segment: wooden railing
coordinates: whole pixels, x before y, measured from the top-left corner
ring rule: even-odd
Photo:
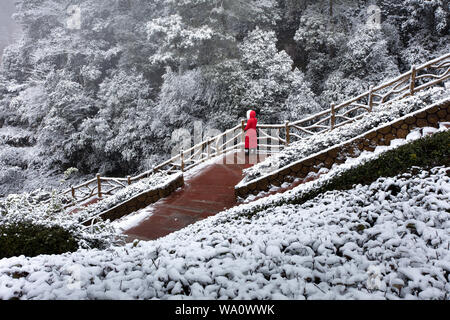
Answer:
[[[418,67],[412,66],[411,70],[386,83],[380,85],[376,87],[371,86],[369,90],[352,99],[346,101],[338,105],[332,104],[330,109],[324,111],[306,118],[288,124],[290,131],[290,138],[300,139],[305,136],[316,134],[337,128],[359,119],[367,112],[371,112],[375,108],[388,102],[404,98],[408,96],[414,95],[414,93],[432,86],[441,83],[450,77],[450,52],[436,59],[430,61]]]
[[[329,131],[355,121],[363,117],[366,112],[370,112],[375,108],[383,104],[410,96],[419,91],[440,83],[450,78],[450,52],[436,59],[430,61],[418,67],[412,66],[409,71],[388,82],[375,87],[371,86],[367,91],[338,105],[332,104],[329,109],[297,121],[280,124],[261,124],[257,126],[258,134],[258,147],[264,152],[271,153],[276,152],[285,147],[295,140]],[[244,131],[245,119],[240,124],[214,137],[209,137],[204,141],[186,150],[181,150],[179,154],[151,169],[135,177],[119,178],[102,177],[98,175],[93,179],[64,191],[63,194],[69,195],[78,203],[86,201],[95,196],[101,198],[111,195],[116,191],[130,185],[159,171],[170,173],[188,170],[214,157],[222,155],[232,151],[243,150],[245,133]]]

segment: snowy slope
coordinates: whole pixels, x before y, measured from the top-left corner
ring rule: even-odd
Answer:
[[[361,119],[330,131],[317,135],[305,137],[301,140],[293,142],[289,147],[257,164],[249,168],[244,170],[244,178],[237,186],[245,185],[249,182],[271,172],[273,172],[287,165],[333,146],[336,146],[342,143],[381,125],[400,118],[413,112],[429,106],[434,103],[448,99],[450,96],[450,91],[443,88],[433,88],[428,90],[416,93],[414,96],[380,106],[370,113],[366,113]]]
[[[218,222],[227,218],[226,214],[204,221],[157,241],[103,251],[94,250],[59,256],[41,256],[31,259],[22,257],[0,260],[0,298],[5,299],[20,296],[24,299],[137,299],[159,298],[272,299],[286,298],[299,299],[422,298],[448,299],[450,263],[450,223],[448,218],[450,181],[445,172],[450,168],[440,168],[413,178],[406,176],[379,180],[369,186],[360,187],[346,192],[331,192],[302,205],[290,205],[272,208],[259,213],[252,218],[228,219],[226,224]],[[401,190],[396,196],[386,189],[394,184]]]
[[[199,299],[203,298],[222,299],[408,299],[448,299],[450,290],[450,222],[448,212],[450,208],[450,187],[449,168],[437,168],[412,176],[408,174],[392,178],[381,178],[367,186],[356,186],[353,190],[328,192],[301,205],[269,205],[310,189],[322,179],[328,179],[340,168],[335,168],[317,181],[302,185],[284,194],[270,197],[236,207],[204,220],[156,241],[143,242],[102,250],[80,250],[75,253],[56,256],[20,257],[0,260],[0,299],[19,297],[23,299]],[[248,215],[259,208],[259,213]],[[408,138],[419,138],[417,134]]]

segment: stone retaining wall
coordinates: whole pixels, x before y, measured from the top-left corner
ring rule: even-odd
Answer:
[[[235,193],[236,197],[245,198],[251,194],[256,195],[262,191],[268,191],[272,185],[279,186],[285,182],[291,182],[295,178],[305,178],[311,172],[318,172],[322,167],[331,168],[333,164],[345,162],[348,157],[356,157],[362,150],[370,151],[374,151],[377,145],[389,145],[391,140],[399,138],[403,139],[415,128],[420,127],[438,127],[439,122],[450,121],[450,99],[442,103],[435,104],[427,108],[422,109],[400,119],[372,130],[349,141],[336,147],[332,147],[291,164],[278,170],[271,174],[252,181],[245,185],[235,188]]]
[[[172,181],[168,184],[162,188],[155,189],[149,190],[139,194],[132,198],[96,216],[96,217],[100,217],[104,220],[108,220],[113,221],[138,210],[142,209],[155,202],[162,198],[169,196],[173,192],[180,187],[184,186],[184,178],[181,173],[180,176]],[[90,225],[93,218],[83,223],[85,225]]]

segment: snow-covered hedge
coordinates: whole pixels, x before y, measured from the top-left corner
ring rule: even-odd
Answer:
[[[78,243],[70,232],[59,226],[51,226],[37,225],[27,222],[22,222],[6,225],[0,224],[0,259],[23,255],[30,257],[37,256],[43,254],[59,254],[77,251],[78,247]]]
[[[56,230],[67,231],[77,242],[79,248],[106,248],[114,244],[121,244],[125,237],[108,221],[103,221],[100,217],[96,218],[95,225],[88,227],[83,226],[83,222],[143,192],[164,187],[178,177],[182,173],[170,175],[161,172],[152,175],[123,189],[99,202],[86,207],[80,205],[76,207],[70,207],[64,211],[64,206],[71,201],[70,197],[60,195],[55,192],[50,194],[41,190],[37,190],[31,193],[15,194],[9,196],[0,202],[0,225],[6,230],[30,230],[34,228],[45,230]],[[22,234],[22,239],[30,236],[32,241],[34,235]],[[49,252],[53,251],[49,247]]]
[[[251,181],[276,170],[308,156],[353,138],[361,134],[382,124],[389,122],[430,105],[431,104],[450,97],[450,92],[442,88],[436,88],[416,93],[415,96],[383,105],[377,108],[372,113],[366,113],[362,119],[338,128],[332,131],[323,133],[319,135],[309,136],[301,140],[292,143],[289,147],[257,164],[249,168],[244,170],[244,178],[238,185],[244,185]]]
[[[228,299],[448,299],[450,262],[448,247],[450,242],[449,198],[450,192],[450,178],[446,172],[450,169],[442,167],[420,172],[417,176],[403,175],[392,178],[381,178],[368,186],[358,186],[352,190],[328,192],[301,205],[286,205],[268,208],[251,217],[243,217],[240,212],[244,206],[237,207],[206,219],[161,239],[102,250],[81,250],[75,253],[56,256],[40,256],[33,258],[18,257],[0,260],[0,299],[20,298],[25,299],[197,299],[201,298]],[[392,186],[399,192],[392,192]]]
[[[363,152],[360,156],[332,169],[317,180],[301,185],[290,191],[235,207],[203,220],[155,241],[135,243],[103,250],[80,250],[75,253],[31,258],[23,256],[0,260],[0,299],[20,298],[27,299],[247,299],[448,299],[450,263],[448,248],[450,244],[450,186],[449,167],[436,167],[429,170],[419,170],[417,174],[406,173],[390,178],[380,178],[368,185],[357,185],[346,191],[329,191],[303,203],[291,204],[286,203],[320,186],[340,173],[378,157],[381,153],[422,137],[417,129],[404,140],[393,140],[390,146],[380,146],[373,153]]]
[[[310,181],[318,178],[316,182],[297,189],[296,193],[279,199],[279,204],[286,202],[293,203],[303,202],[327,191],[349,189],[358,184],[369,184],[381,176],[390,177],[409,171],[414,171],[416,167],[423,168],[430,168],[439,165],[450,166],[450,149],[448,148],[450,141],[449,123],[444,122],[440,124],[439,130],[433,127],[416,128],[409,133],[405,139],[394,139],[389,146],[377,146],[373,152],[364,151],[356,158],[348,158],[343,165],[334,164],[331,170],[322,167],[318,172],[311,172],[303,179],[297,178],[294,182]],[[268,192],[262,191],[257,195],[253,195],[241,200],[245,203],[266,196],[271,192],[276,192],[282,188],[286,188],[291,185],[287,183],[279,187],[273,185]]]

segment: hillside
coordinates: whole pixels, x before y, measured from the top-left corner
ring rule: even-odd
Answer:
[[[203,130],[199,134],[202,138],[214,129],[220,131],[236,125],[250,107],[256,110],[260,123],[277,123],[299,119],[367,90],[369,86],[391,78],[409,69],[412,64],[420,64],[449,51],[449,9],[445,1],[386,0],[368,1],[287,1],[283,0],[243,1],[230,0],[222,1],[163,1],[81,0],[75,5],[66,0],[19,0],[17,4],[16,20],[23,30],[22,38],[5,49],[0,70],[0,127],[31,133],[26,145],[34,150],[32,157],[22,154],[22,145],[11,146],[7,142],[0,142],[0,195],[31,190],[40,184],[48,189],[66,187],[98,172],[103,175],[124,176],[145,170],[167,158],[180,142],[179,137],[200,125]],[[78,172],[60,183],[65,169],[76,167]]]
[[[448,247],[450,242],[448,218],[450,187],[448,160],[449,132],[444,125],[439,132],[435,129],[419,129],[409,135],[405,141],[400,140],[334,168],[316,181],[301,185],[286,193],[269,197],[225,211],[155,241],[139,242],[104,250],[92,249],[52,256],[42,255],[32,258],[21,256],[0,260],[0,299],[175,299],[415,299],[448,299],[450,262]],[[429,167],[412,167],[395,176],[383,177],[341,190],[335,188],[308,199],[298,200],[304,195],[319,188],[339,175],[368,166],[375,161],[389,162],[390,157],[402,158],[415,148],[427,148],[431,153],[416,155],[421,159],[430,159]],[[436,162],[447,165],[435,166]]]

